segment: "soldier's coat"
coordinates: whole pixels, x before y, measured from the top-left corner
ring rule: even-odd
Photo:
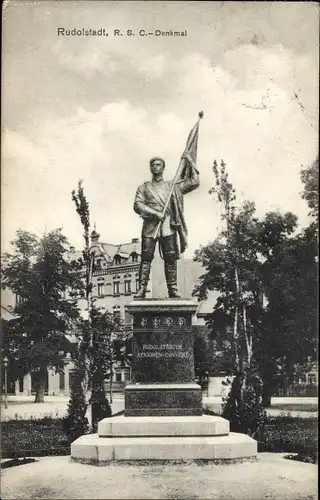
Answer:
[[[161,236],[165,236],[176,231],[179,237],[180,247],[180,252],[183,253],[187,246],[187,228],[184,215],[183,195],[192,191],[199,186],[199,172],[192,166],[188,164],[184,169],[175,186],[168,209],[168,215],[162,225]],[[171,182],[165,180],[166,193],[160,192],[151,181],[148,181],[139,186],[136,192],[134,203],[134,210],[143,218],[142,237],[153,237],[159,221],[155,216],[151,215],[144,210],[146,206],[159,212],[163,211],[171,186]]]

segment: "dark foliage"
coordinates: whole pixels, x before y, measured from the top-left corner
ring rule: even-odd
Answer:
[[[236,376],[231,383],[231,389],[228,396],[223,400],[222,409],[222,417],[230,421],[230,428],[232,432],[245,433],[255,438],[258,433],[263,431],[266,422],[267,416],[266,412],[262,404],[262,386],[260,377],[252,371],[246,374],[246,384],[244,385],[240,375]]]
[[[60,372],[64,369],[65,353],[73,349],[68,336],[72,330],[79,317],[79,311],[76,296],[81,288],[81,283],[77,276],[77,264],[69,262],[68,255],[69,245],[61,230],[57,229],[46,234],[40,238],[26,231],[18,230],[15,238],[11,244],[11,253],[4,254],[2,264],[2,286],[6,287],[17,296],[17,302],[12,312],[15,317],[8,322],[2,334],[2,354],[8,356],[11,375],[16,378],[32,372],[36,390],[36,402],[43,401],[45,380],[48,368],[53,368]]]
[[[71,441],[75,440],[82,435],[89,433],[89,424],[86,415],[87,406],[85,401],[84,394],[82,387],[82,378],[78,367],[78,373],[76,373],[74,377],[69,400],[67,416],[63,420],[63,427],[65,432]]]
[[[260,427],[254,438],[258,441],[258,452],[269,452],[282,453],[287,452],[296,455],[291,455],[285,458],[287,458],[310,463],[314,463],[318,462],[318,422],[317,418],[309,417],[310,418],[293,417],[288,414],[274,417],[266,416],[264,420],[264,425]],[[244,432],[239,427],[230,421],[230,432]],[[221,416],[209,409],[205,409],[204,414],[216,416]]]
[[[294,417],[286,415],[275,417],[268,417],[263,431],[259,432],[257,437],[258,443],[258,451],[298,453],[301,459],[309,457],[309,461],[313,463],[318,459],[318,423],[317,419],[312,417],[308,418]]]
[[[103,384],[95,386],[94,391],[93,389],[91,397],[92,411],[92,428],[93,432],[97,432],[98,428],[98,422],[104,418],[108,418],[112,416],[112,411],[108,400],[105,394]]]
[[[12,458],[16,459],[22,457],[33,456],[33,457],[57,455],[70,455],[70,445],[72,441],[65,431],[63,419],[44,418],[40,420],[13,420],[1,423],[1,458]]]
[[[26,464],[33,463],[37,462],[37,460],[30,458],[27,458],[23,459],[15,459],[7,461],[1,464],[1,469],[9,468],[17,466]]]

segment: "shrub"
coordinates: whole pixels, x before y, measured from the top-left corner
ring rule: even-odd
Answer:
[[[111,417],[112,411],[108,400],[106,397],[103,386],[99,385],[92,393],[91,399],[92,409],[92,428],[93,432],[97,432],[98,422],[104,418]]]
[[[39,420],[13,420],[1,423],[1,458],[16,458],[29,456],[70,455],[70,445],[71,441],[64,431],[63,420],[61,419],[44,418]]]
[[[73,441],[82,435],[89,432],[89,425],[88,420],[86,417],[87,404],[86,404],[81,383],[82,379],[80,373],[75,375],[75,377],[71,389],[70,397],[68,407],[68,411],[67,415],[63,420],[63,424],[65,432],[69,437],[71,441]]]
[[[284,414],[276,417],[267,416],[263,426],[261,426],[255,436],[255,438],[258,442],[258,452],[287,452],[297,454],[286,457],[292,459],[309,463],[318,463],[318,420],[314,417],[305,418],[301,417],[294,417]],[[204,414],[219,416],[219,415],[208,409],[204,409]]]
[[[228,382],[232,386],[227,398],[223,398],[222,409],[222,417],[230,421],[230,430],[233,432],[244,433],[254,437],[260,432],[262,432],[267,418],[267,414],[262,404],[262,386],[260,378],[255,373],[249,373],[246,377],[244,386],[244,377],[238,374],[233,380]]]
[[[297,453],[304,457],[310,457],[316,460],[318,455],[317,442],[317,431],[318,427],[316,418],[312,417],[308,418],[297,417],[293,417],[289,415],[281,415],[277,417],[268,417],[264,430],[257,435],[258,443],[258,447],[259,451],[283,452]]]

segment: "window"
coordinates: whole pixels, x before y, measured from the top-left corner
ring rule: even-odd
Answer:
[[[102,283],[98,283],[98,296],[103,296],[104,294],[104,284]]]
[[[136,292],[140,291],[139,290],[140,285],[139,282],[139,278],[136,278]]]
[[[116,374],[116,382],[121,382],[121,372],[119,373],[118,371]]]
[[[116,310],[113,312],[114,318],[116,321],[120,321],[121,317],[120,315],[120,311],[118,310]]]
[[[132,255],[132,262],[136,262],[138,261],[138,257],[137,253],[133,252]]]
[[[76,378],[76,374],[74,370],[70,370],[69,373],[69,385],[70,389],[74,387],[77,379]]]
[[[113,284],[113,295],[120,295],[120,283],[119,281],[115,281]]]
[[[312,374],[309,374],[308,377],[308,385],[316,385],[316,375]]]
[[[19,305],[23,303],[23,298],[18,294],[17,293],[15,298],[16,302],[16,305]]]
[[[124,376],[124,381],[130,381],[130,369],[126,368],[126,370],[125,368],[123,372]]]
[[[118,255],[117,254],[114,258],[114,264],[116,265],[120,265],[121,263],[121,257]]]
[[[125,294],[131,294],[131,281],[129,280],[125,280],[124,284],[125,288]]]
[[[102,260],[101,258],[97,258],[95,261],[95,268],[97,269],[101,269],[101,264]]]
[[[298,380],[298,384],[302,385],[306,384],[306,377],[307,376],[304,375],[300,376]]]
[[[63,372],[61,373],[59,373],[59,388],[62,392],[65,388],[65,373]]]
[[[125,311],[125,325],[130,326],[132,325],[133,319],[131,314],[126,310]]]
[[[113,311],[114,320],[117,322],[120,322],[121,320],[120,307],[118,306],[114,306]]]

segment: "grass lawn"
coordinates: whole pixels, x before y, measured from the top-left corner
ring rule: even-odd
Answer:
[[[312,404],[283,404],[273,405],[269,408],[276,409],[286,412],[294,411],[305,412],[314,412],[318,411],[318,404],[314,404],[310,403]]]

